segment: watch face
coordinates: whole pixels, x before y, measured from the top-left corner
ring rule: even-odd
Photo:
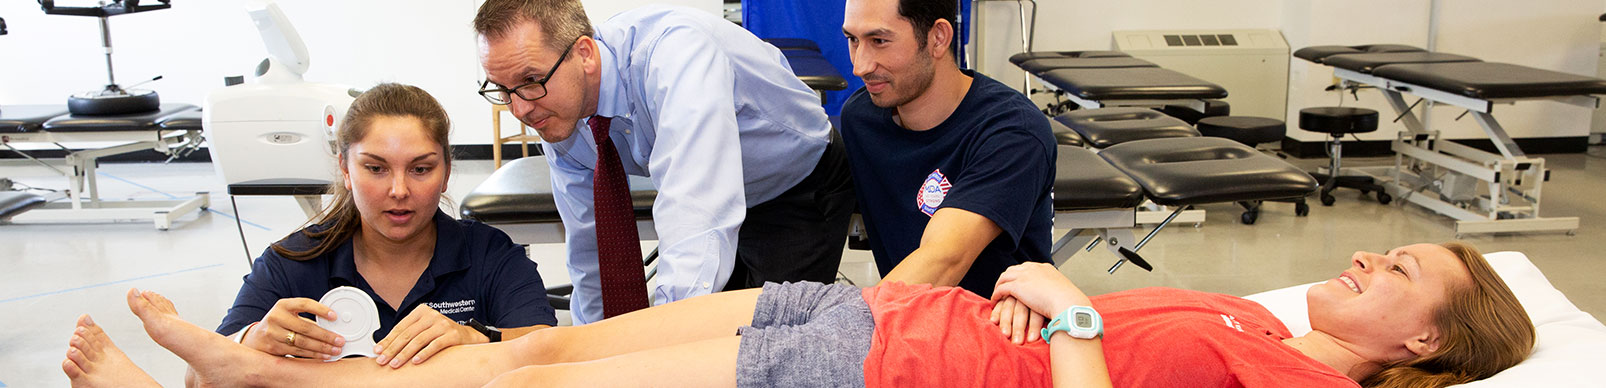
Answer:
[[[1075,312],[1074,315],[1074,323],[1076,327],[1083,328],[1091,328],[1093,325],[1092,318],[1091,314],[1084,312]]]

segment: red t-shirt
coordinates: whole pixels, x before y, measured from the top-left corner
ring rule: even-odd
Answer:
[[[1270,312],[1256,303],[1232,296],[1168,288],[1145,288],[1092,297],[1093,307],[1103,316],[1105,332],[1102,342],[1110,375],[1115,387],[1358,387],[1354,380],[1280,342],[1292,335]],[[866,387],[1052,387],[1048,347],[1042,340],[1015,346],[989,319],[992,302],[958,288],[886,283],[862,291],[876,324],[864,369]]]

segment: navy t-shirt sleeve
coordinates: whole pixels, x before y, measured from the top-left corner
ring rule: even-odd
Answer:
[[[970,158],[964,161],[964,175],[953,177],[952,189],[940,206],[963,209],[983,216],[994,222],[1008,239],[1011,250],[1020,243],[1036,207],[1032,205],[1049,188],[1053,158],[1038,136],[1033,136],[1034,131],[1049,133],[1045,120],[1021,120],[1017,122],[993,124],[1005,126],[997,130],[985,132],[984,138],[974,143]],[[1042,123],[1042,128],[1031,127]]]
[[[535,262],[529,258],[524,247],[514,243],[505,233],[485,226],[492,233],[487,248],[488,262],[497,266],[490,274],[492,287],[490,291],[494,302],[489,311],[491,327],[523,327],[535,325],[557,325],[555,311],[546,298],[546,289],[537,269]]]
[[[244,276],[243,283],[232,306],[216,330],[219,334],[232,335],[251,323],[260,321],[284,295],[288,294],[289,285],[282,276],[283,271],[281,265],[286,260],[279,256],[270,246],[253,263],[251,273]]]

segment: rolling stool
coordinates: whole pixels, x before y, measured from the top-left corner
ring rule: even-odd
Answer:
[[[1225,138],[1239,142],[1253,148],[1260,144],[1281,141],[1285,136],[1286,126],[1283,121],[1271,118],[1242,116],[1214,116],[1198,119],[1197,130],[1204,136]],[[1257,220],[1262,201],[1245,201],[1237,203],[1246,210],[1241,215],[1242,224],[1252,224]],[[1296,216],[1303,217],[1309,214],[1309,207],[1303,196],[1285,199],[1273,200],[1279,202],[1289,202],[1294,204]]]
[[[1299,125],[1302,130],[1325,133],[1331,135],[1329,174],[1312,173],[1313,177],[1322,182],[1320,192],[1320,200],[1324,206],[1330,206],[1337,200],[1330,193],[1337,188],[1342,187],[1358,189],[1363,195],[1373,191],[1377,192],[1377,201],[1382,204],[1389,204],[1392,199],[1382,186],[1375,183],[1373,177],[1360,175],[1341,175],[1341,164],[1342,136],[1349,134],[1373,132],[1377,129],[1378,119],[1378,112],[1370,109],[1349,107],[1315,107],[1302,109],[1299,118]]]

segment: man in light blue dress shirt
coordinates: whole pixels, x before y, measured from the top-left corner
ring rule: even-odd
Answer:
[[[834,281],[854,201],[845,155],[815,94],[792,73],[780,51],[734,24],[700,10],[654,5],[620,13],[600,25],[591,26],[578,0],[491,0],[482,5],[475,20],[481,62],[489,78],[480,92],[494,103],[509,105],[511,112],[542,135],[544,153],[550,165],[554,194],[565,229],[570,273],[576,286],[572,306],[576,323],[599,321],[602,315],[593,206],[593,171],[597,162],[597,143],[585,121],[592,116],[612,118],[608,138],[616,147],[626,174],[651,177],[658,192],[652,211],[661,259],[652,297],[660,304],[722,290],[755,287],[766,281]]]

